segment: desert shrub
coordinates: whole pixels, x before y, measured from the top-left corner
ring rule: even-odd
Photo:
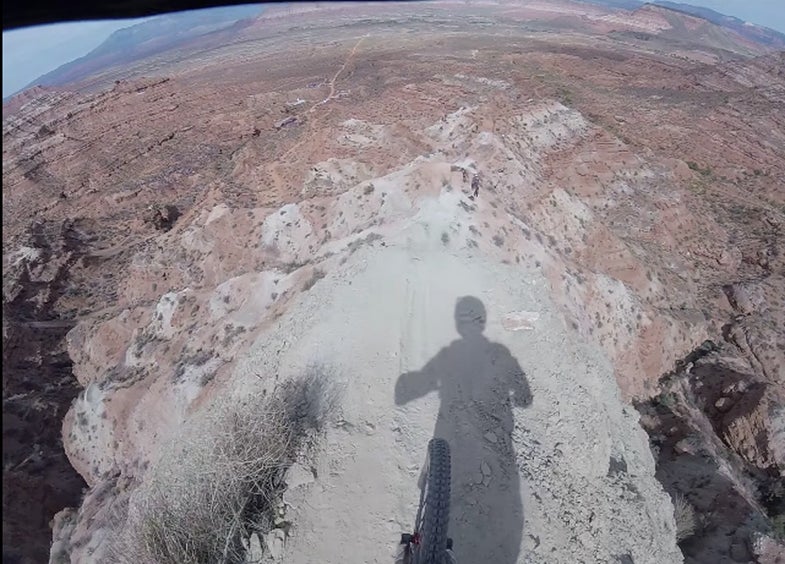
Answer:
[[[702,167],[698,164],[692,161],[687,161],[687,165],[690,170],[697,172],[704,176],[709,176],[713,173],[711,167],[707,165],[705,168]]]
[[[664,392],[655,398],[655,399],[659,404],[670,409],[673,410],[678,402],[677,398],[675,394],[671,392]]]
[[[781,541],[785,541],[785,513],[774,516],[772,519],[773,532],[775,537]]]
[[[674,515],[676,526],[676,534],[677,542],[680,542],[690,537],[696,532],[697,522],[695,511],[692,505],[686,499],[683,495],[677,493],[673,498],[674,511]]]
[[[303,288],[304,291],[310,290],[316,283],[319,280],[326,276],[325,272],[320,269],[314,269],[310,278],[304,283]]]
[[[163,231],[169,231],[173,226],[177,219],[180,217],[181,213],[177,206],[170,204],[163,205],[157,203],[148,207],[144,216],[145,223],[152,225],[158,230]]]
[[[301,377],[284,383],[271,393],[260,392],[232,402],[226,401],[213,407],[181,435],[151,471],[149,478],[134,495],[129,507],[124,529],[112,543],[110,553],[112,561],[120,563],[153,562],[162,564],[243,563],[246,556],[242,541],[253,533],[262,534],[273,528],[276,506],[284,488],[284,474],[308,440],[321,428],[333,406],[335,397],[328,389],[322,370],[314,366]]]

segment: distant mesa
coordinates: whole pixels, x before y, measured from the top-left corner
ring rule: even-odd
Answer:
[[[231,6],[161,15],[135,25],[118,30],[87,55],[63,65],[31,82],[26,90],[36,86],[60,86],[71,83],[77,83],[100,73],[176,48],[203,47],[212,44],[226,44],[232,36],[250,29],[267,27],[271,22],[285,18],[293,18],[315,12],[348,9],[352,3],[315,3],[299,5],[282,5],[267,7],[256,5]],[[638,0],[587,0],[591,4],[602,7],[610,12],[621,10],[632,12],[632,16],[657,17],[666,26],[659,30],[666,39],[687,40],[693,38],[694,28],[715,46],[733,51],[735,46],[746,44],[753,51],[761,47],[772,49],[785,49],[785,34],[701,7],[664,0],[659,0],[649,3]],[[634,39],[647,40],[654,36],[647,31],[630,29],[617,31]],[[306,86],[313,89],[324,82],[312,82]],[[692,23],[676,17],[696,19]],[[722,29],[708,27],[704,28],[700,24],[717,26]],[[13,102],[9,99],[6,103],[16,106],[20,101]],[[35,91],[30,97],[34,97],[41,91]]]
[[[48,92],[54,90],[40,85],[35,85],[9,97],[3,104],[3,118],[18,111],[24,105]]]
[[[193,40],[231,27],[246,19],[258,16],[264,8],[259,5],[242,5],[190,11],[157,16],[141,23],[115,31],[100,45],[86,55],[63,65],[31,82],[27,88],[37,85],[56,86],[79,81],[99,72],[116,66],[126,64],[165,51],[182,46]]]

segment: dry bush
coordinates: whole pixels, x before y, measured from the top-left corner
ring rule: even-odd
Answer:
[[[697,522],[695,511],[692,505],[687,501],[683,495],[677,493],[673,498],[674,511],[674,515],[676,526],[676,537],[678,543],[692,536],[696,532]]]
[[[304,283],[303,287],[303,291],[307,291],[311,289],[318,281],[326,276],[326,273],[319,268],[314,269],[310,278]]]
[[[261,392],[238,403],[215,406],[179,438],[177,445],[167,451],[151,473],[150,478],[135,495],[130,505],[124,532],[112,544],[112,561],[120,563],[194,564],[199,563],[236,563],[245,561],[245,550],[241,541],[253,532],[264,533],[272,528],[275,506],[283,490],[283,475],[307,440],[322,427],[335,402],[335,394],[331,393],[319,367],[308,369],[303,377],[283,383],[271,395]]]

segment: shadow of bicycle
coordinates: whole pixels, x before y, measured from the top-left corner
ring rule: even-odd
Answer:
[[[446,439],[450,443],[452,458],[452,483],[449,534],[454,540],[454,551],[457,562],[507,564],[516,563],[520,552],[524,521],[520,484],[511,434],[514,426],[513,406],[524,407],[530,405],[532,398],[525,375],[518,362],[504,345],[490,341],[484,335],[486,313],[482,300],[469,296],[458,299],[455,309],[455,322],[460,338],[443,348],[421,370],[402,374],[396,383],[395,398],[396,405],[403,405],[434,391],[439,392],[440,404],[433,436]]]

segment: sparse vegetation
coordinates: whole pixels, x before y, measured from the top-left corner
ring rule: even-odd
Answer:
[[[326,276],[326,273],[322,270],[318,268],[315,268],[312,273],[310,278],[304,283],[303,287],[303,291],[307,291],[311,289],[318,281]]]
[[[561,103],[566,106],[570,106],[574,104],[572,92],[567,88],[563,86],[560,86],[557,91],[557,95]]]
[[[676,524],[676,534],[677,542],[683,541],[695,534],[697,527],[697,521],[695,511],[692,505],[687,501],[683,495],[677,493],[673,498],[674,512],[674,516]]]
[[[372,232],[365,237],[360,239],[356,239],[352,241],[347,245],[347,249],[353,254],[355,252],[361,247],[366,244],[371,244],[376,241],[382,239],[382,235],[378,233]]]
[[[239,335],[246,331],[245,327],[238,325],[229,324],[224,327],[225,334],[222,340],[222,345],[225,347],[231,344],[235,339]]]
[[[203,349],[199,349],[199,350],[185,354],[177,364],[174,373],[174,381],[179,381],[184,377],[187,366],[200,367],[206,364],[213,357],[211,353]],[[229,343],[225,341],[224,345]],[[223,340],[226,341],[226,337]]]
[[[43,137],[47,137],[52,135],[55,133],[49,125],[45,124],[43,124],[39,129],[37,133],[38,137],[43,138]]]
[[[134,347],[136,355],[140,355],[148,344],[153,342],[159,340],[157,336],[153,332],[147,328],[143,328],[137,335],[134,341]]]
[[[671,409],[676,405],[677,401],[676,396],[671,392],[665,392],[654,398],[659,404]]]
[[[441,236],[441,240],[444,245],[447,245],[449,242],[449,236],[447,232],[443,232]]]
[[[708,165],[704,168],[701,167],[696,163],[692,161],[687,161],[687,166],[692,170],[699,173],[703,176],[711,176],[713,170]]]
[[[785,541],[785,512],[784,514],[780,514],[772,518],[773,532],[776,538],[781,541]]]
[[[164,205],[156,203],[148,207],[144,216],[144,222],[151,225],[156,229],[160,231],[169,231],[181,214],[180,210],[175,205],[169,204]]]
[[[308,263],[306,262],[292,261],[294,262],[287,263],[282,265],[282,269],[284,273],[289,274],[293,272],[306,265]]]
[[[253,534],[262,534],[274,528],[276,507],[284,487],[284,474],[310,437],[319,431],[335,405],[336,395],[329,389],[321,367],[310,367],[302,377],[285,383],[270,395],[261,391],[242,400],[214,406],[198,419],[152,470],[150,481],[140,488],[128,508],[124,525],[119,523],[117,536],[111,542],[111,560],[118,563],[155,562],[162,564],[211,563],[238,563],[246,561],[242,540]]]

